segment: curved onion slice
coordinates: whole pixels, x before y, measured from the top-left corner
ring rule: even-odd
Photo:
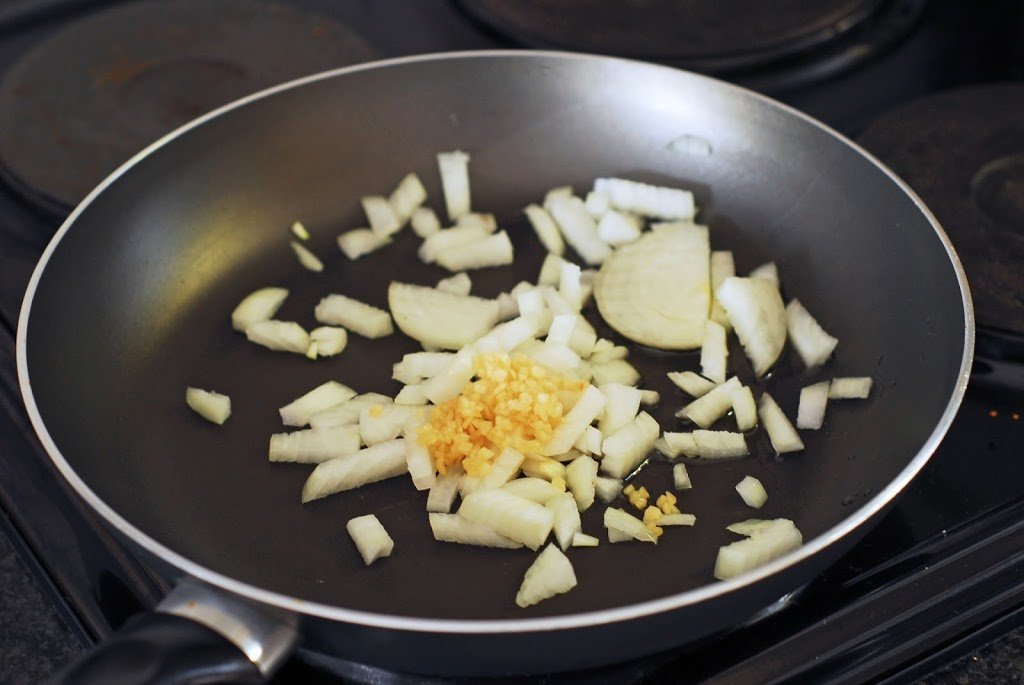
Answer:
[[[404,333],[430,347],[456,350],[475,341],[489,331],[498,321],[499,310],[497,302],[468,295],[458,295],[422,286],[392,282],[388,290],[388,302],[396,324]]]
[[[727,314],[746,354],[753,364],[754,372],[759,376],[763,376],[779,358],[785,344],[787,335],[785,309],[778,289],[771,283],[763,279],[728,277],[715,294]]]

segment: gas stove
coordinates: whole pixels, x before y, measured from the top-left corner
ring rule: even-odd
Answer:
[[[21,548],[61,615],[84,645],[106,636],[134,612],[155,605],[167,589],[165,581],[113,539],[61,481],[36,440],[22,406],[14,370],[14,334],[21,297],[35,263],[64,213],[121,161],[172,127],[212,107],[277,81],[377,57],[493,47],[538,47],[605,52],[690,68],[759,90],[804,110],[860,141],[910,183],[943,223],[964,261],[978,312],[979,344],[973,377],[959,415],[934,457],[873,532],[823,575],[741,627],[671,652],[598,670],[520,680],[551,683],[909,682],[1024,621],[1024,471],[1017,466],[1024,429],[1024,303],[1020,281],[1024,268],[1024,80],[1024,9],[1015,2],[930,2],[926,0],[850,0],[766,3],[738,0],[710,4],[644,0],[602,3],[595,0],[367,1],[295,0],[272,5],[256,0],[99,2],[87,0],[15,0],[0,10],[0,305],[0,490],[1,524]],[[432,682],[300,651],[273,680],[282,683],[417,683]]]

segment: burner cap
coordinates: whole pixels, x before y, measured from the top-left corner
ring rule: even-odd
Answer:
[[[520,0],[462,0],[461,5],[466,12],[498,31],[525,45],[536,47],[552,47],[650,59],[673,60],[695,68],[729,68],[755,65],[814,47],[846,32],[868,18],[884,0],[772,0],[718,0],[714,2],[690,0]]]
[[[974,300],[978,326],[1024,336],[1024,84],[981,86],[941,93],[917,101],[881,117],[862,134],[859,142],[892,168],[920,195],[949,235],[963,261]]]
[[[242,96],[300,76],[371,59],[374,51],[347,27],[318,15],[258,0],[152,0],[115,7],[69,25],[26,53],[6,74],[0,87],[0,164],[7,180],[25,195],[57,211],[67,211],[128,157],[159,137],[195,117]]]

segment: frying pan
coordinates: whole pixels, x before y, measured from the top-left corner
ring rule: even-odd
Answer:
[[[973,347],[973,313],[961,265],[938,223],[907,186],[863,150],[808,117],[756,94],[691,73],[626,60],[556,53],[499,51],[404,58],[324,73],[259,93],[200,119],[147,148],[100,186],[75,210],[51,242],[28,288],[18,333],[18,366],[25,402],[42,441],[67,482],[118,532],[171,579],[184,579],[157,613],[138,620],[104,652],[64,674],[75,682],[122,682],[168,668],[168,654],[187,654],[195,672],[268,674],[301,635],[304,650],[414,673],[494,675],[576,669],[649,654],[737,625],[814,576],[859,539],[926,462],[951,422],[965,389]],[[769,259],[778,262],[785,298],[798,297],[841,343],[825,369],[807,373],[788,351],[765,385],[793,418],[800,386],[835,375],[872,375],[876,386],[867,401],[831,404],[823,431],[803,433],[806,451],[776,458],[761,431],[750,436],[751,458],[690,468],[695,487],[681,496],[683,510],[697,514],[697,526],[667,531],[659,545],[618,545],[571,551],[579,587],[525,611],[512,600],[533,555],[434,542],[423,511],[425,495],[399,477],[307,505],[298,504],[308,466],[267,463],[266,439],[281,428],[276,408],[331,377],[362,391],[396,392],[389,365],[418,346],[401,334],[370,342],[354,335],[342,356],[317,362],[252,346],[229,326],[229,313],[242,296],[259,287],[281,284],[292,291],[278,317],[312,326],[312,307],[325,293],[340,292],[382,307],[390,280],[433,284],[445,273],[414,258],[418,240],[407,231],[390,246],[353,263],[334,247],[335,235],[362,224],[358,197],[389,192],[405,172],[424,178],[433,207],[443,209],[434,155],[455,148],[470,152],[473,207],[495,213],[516,244],[516,265],[473,272],[474,292],[490,297],[536,275],[543,253],[519,211],[550,188],[569,183],[582,190],[597,176],[614,175],[693,188],[714,249],[733,249],[740,274]],[[716,583],[710,575],[717,548],[735,539],[724,526],[752,516],[792,518],[805,536],[802,548],[739,578]],[[682,429],[672,414],[686,399],[665,380],[665,371],[697,368],[697,355],[634,348],[631,359],[662,398],[655,415],[665,429]],[[396,541],[394,556],[365,568],[344,531],[349,517],[375,512]],[[233,416],[220,428],[196,418],[181,400],[188,384],[215,389],[233,397]],[[301,270],[288,249],[288,226],[298,218],[313,232],[311,247],[327,264],[321,275]],[[764,509],[751,513],[732,488],[747,473],[761,479],[770,495]],[[637,477],[653,493],[670,487],[670,467],[652,462]],[[602,506],[586,511],[583,529],[599,534]],[[751,381],[739,349],[730,358]],[[590,312],[601,334],[621,341]],[[118,675],[95,676],[98,662]]]

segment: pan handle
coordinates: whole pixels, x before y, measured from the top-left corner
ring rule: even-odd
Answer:
[[[53,676],[48,682],[57,685],[96,685],[114,683],[129,685],[174,685],[227,683],[245,685],[265,682],[291,653],[298,641],[295,616],[275,615],[268,609],[215,590],[191,580],[182,580],[167,596],[154,611],[134,617],[112,636]]]

